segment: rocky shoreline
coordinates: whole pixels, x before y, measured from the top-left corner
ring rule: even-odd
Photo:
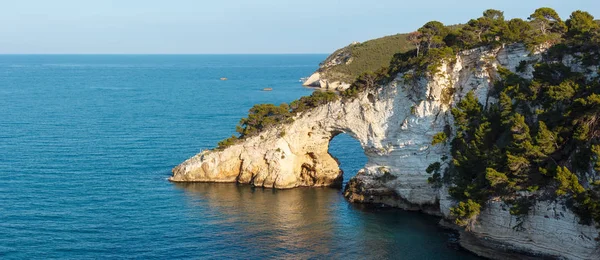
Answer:
[[[259,187],[284,189],[305,186],[340,186],[342,174],[338,162],[328,152],[329,141],[339,133],[346,133],[359,141],[369,161],[347,185],[343,195],[351,202],[379,204],[436,215],[451,221],[450,207],[455,203],[448,194],[447,187],[434,187],[426,181],[431,175],[424,171],[430,164],[450,155],[450,145],[431,146],[432,137],[453,121],[450,108],[471,90],[485,106],[496,101],[489,95],[499,67],[503,67],[526,78],[531,76],[532,67],[517,73],[518,65],[540,59],[541,53],[531,54],[521,43],[497,48],[478,48],[460,52],[453,63],[443,63],[439,73],[419,81],[406,81],[402,72],[390,83],[375,90],[368,90],[354,99],[334,101],[295,116],[293,122],[270,129],[224,149],[205,151],[187,160],[173,169],[172,182],[231,182],[246,183]],[[574,259],[600,259],[600,245],[596,239],[599,231],[593,226],[579,224],[578,218],[560,201],[539,201],[527,216],[518,218],[510,214],[507,205],[498,201],[490,201],[473,226],[466,230],[450,224],[461,232],[461,246],[477,254],[492,259],[503,259],[516,255],[520,258],[535,257]],[[304,84],[322,86],[320,76],[313,75]],[[449,104],[445,96],[448,88],[453,89]],[[578,66],[570,63],[566,66]]]

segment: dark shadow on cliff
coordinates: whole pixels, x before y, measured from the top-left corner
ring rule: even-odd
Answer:
[[[343,170],[343,188],[349,180],[356,175],[359,170],[365,166],[367,159],[361,146],[359,141],[344,133],[339,134],[334,136],[329,145],[329,152],[333,157],[337,159],[341,169]]]

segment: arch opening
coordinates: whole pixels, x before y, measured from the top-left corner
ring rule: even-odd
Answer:
[[[348,134],[341,132],[333,133],[333,136],[329,143],[328,152],[338,163],[343,173],[343,180],[342,187],[345,187],[349,180],[357,174],[357,172],[365,166],[367,162],[367,158],[359,141],[355,139]]]

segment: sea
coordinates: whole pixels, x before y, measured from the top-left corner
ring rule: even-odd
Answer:
[[[338,188],[299,188],[287,190],[262,189],[240,184],[172,183],[167,180],[173,167],[202,150],[213,148],[217,142],[232,135],[238,122],[254,104],[290,102],[315,90],[301,86],[300,79],[311,74],[327,55],[0,55],[0,259],[340,259],[477,259],[457,245],[457,234],[436,225],[440,219],[420,213],[348,203]],[[366,159],[357,141],[343,134],[332,140],[330,152],[339,159],[346,183],[365,163]]]

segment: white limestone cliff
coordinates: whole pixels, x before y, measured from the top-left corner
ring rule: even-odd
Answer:
[[[461,52],[455,60],[444,63],[439,73],[426,79],[415,81],[404,80],[406,73],[399,74],[391,83],[374,90],[368,90],[351,100],[331,102],[296,116],[293,122],[269,130],[222,150],[204,151],[173,169],[172,181],[236,182],[271,188],[291,188],[301,186],[335,186],[341,184],[341,172],[336,161],[328,152],[329,141],[338,133],[346,133],[359,141],[368,160],[366,164],[346,187],[345,195],[351,202],[378,203],[410,210],[419,210],[450,219],[449,209],[454,203],[448,195],[445,187],[436,189],[426,181],[430,175],[424,171],[433,162],[442,161],[442,157],[450,157],[448,145],[430,146],[433,135],[440,132],[453,121],[449,109],[470,91],[474,91],[484,106],[495,100],[487,95],[492,91],[498,65],[515,72],[521,61],[539,60],[540,54],[531,55],[522,45],[511,45],[495,49],[478,48]],[[556,257],[568,259],[600,259],[600,244],[596,239],[599,231],[592,226],[582,225],[571,211],[557,202],[539,202],[529,215],[518,220],[507,211],[507,206],[499,202],[490,202],[479,216],[477,223],[471,230],[463,232],[461,242],[465,248],[489,258],[502,258],[514,252],[525,252],[533,256]],[[528,67],[521,75],[530,78],[532,69]]]
[[[351,84],[345,82],[339,81],[332,81],[321,76],[321,72],[318,71],[314,73],[309,77],[307,79],[303,84],[304,86],[320,88],[323,89],[328,90],[343,91],[350,87]]]
[[[351,83],[338,80],[334,80],[329,77],[331,72],[329,71],[332,67],[344,64],[348,64],[352,63],[353,59],[350,51],[350,47],[360,43],[354,42],[349,45],[345,47],[338,50],[332,54],[324,61],[320,64],[319,69],[306,79],[303,84],[304,86],[320,88],[326,90],[343,91],[350,87]]]
[[[517,252],[532,256],[553,258],[558,257],[565,259],[600,259],[600,243],[596,239],[598,235],[598,230],[592,226],[581,225],[577,216],[562,203],[554,201],[542,201],[533,206],[529,214],[521,219],[509,213],[510,206],[498,201],[492,201],[487,204],[485,209],[478,218],[477,222],[468,233],[464,231],[460,242],[463,247],[478,254],[492,258],[501,259],[498,252],[513,255]]]

